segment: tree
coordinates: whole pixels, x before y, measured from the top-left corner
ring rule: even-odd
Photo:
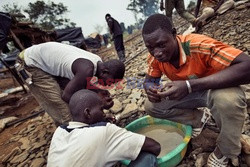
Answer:
[[[65,18],[64,16],[68,11],[67,7],[62,4],[64,3],[59,3],[57,4],[53,2],[49,1],[46,3],[43,1],[39,0],[33,3],[30,2],[26,8],[24,8],[23,12],[27,13],[29,20],[36,24],[39,27],[46,30],[52,30],[56,28],[64,28],[75,27],[76,23],[70,22],[70,19]],[[22,7],[20,7],[16,4],[11,5],[4,5],[3,8],[6,12],[14,14],[22,12]]]
[[[158,12],[159,6],[159,0],[130,0],[130,4],[127,6],[127,10],[131,10],[134,14],[137,21],[138,20],[138,16],[136,15],[141,14],[142,14],[142,19],[144,19],[149,16],[153,14]]]
[[[39,1],[39,0],[34,3],[29,3],[27,8],[24,10],[27,14],[28,13],[30,20],[35,23],[41,25],[41,27],[47,30],[50,30],[56,28],[74,27],[76,23],[70,22],[70,20],[62,16],[68,12],[68,8],[61,3],[56,4],[56,3],[49,1],[47,4],[43,1]]]
[[[17,5],[19,4],[13,3],[12,5],[8,4],[4,5],[3,8],[5,12],[12,14],[17,14],[21,13],[21,9],[22,10],[20,6]]]

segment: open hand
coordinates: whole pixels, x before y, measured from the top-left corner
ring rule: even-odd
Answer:
[[[111,123],[114,123],[115,124],[117,120],[116,119],[114,115],[110,114],[106,114],[105,119],[107,121]]]
[[[150,102],[157,103],[161,101],[161,97],[162,96],[158,95],[158,90],[154,88],[150,88],[146,90],[147,95]]]
[[[186,96],[188,93],[188,91],[187,86],[185,81],[174,81],[170,83],[168,83],[164,86],[165,90],[161,92],[156,93],[162,98],[167,98],[171,100],[179,100]]]

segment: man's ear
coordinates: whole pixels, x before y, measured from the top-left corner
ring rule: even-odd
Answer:
[[[90,109],[89,108],[85,108],[83,112],[84,116],[86,119],[90,119],[91,117],[90,113]]]

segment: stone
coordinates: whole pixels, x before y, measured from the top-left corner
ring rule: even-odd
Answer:
[[[222,34],[222,30],[220,29],[219,29],[215,31],[214,35],[215,39],[216,37],[221,35]]]
[[[127,104],[131,102],[131,99],[124,99],[126,100],[122,101],[123,104]]]
[[[34,159],[30,165],[30,167],[42,167],[45,163],[45,159],[43,158],[36,158],[38,159]]]
[[[6,124],[15,120],[19,118],[15,117],[6,117],[8,118],[4,118],[0,120],[0,132],[3,131],[4,127],[5,129]]]
[[[131,103],[136,103],[137,101],[134,97],[132,100],[131,98]]]
[[[250,50],[250,43],[246,43],[242,45],[244,46],[247,50]]]
[[[19,147],[15,147],[10,153],[3,158],[2,162],[4,163],[8,161],[14,157],[16,155],[22,152],[20,148]]]
[[[18,141],[21,137],[22,139],[22,135],[16,135],[11,138],[10,139],[8,142],[9,143]]]
[[[44,151],[41,151],[37,153],[35,157],[38,158],[43,156]]]
[[[241,10],[246,8],[246,5],[243,4],[238,6],[237,5],[236,10]]]
[[[47,141],[46,140],[42,140],[39,142],[34,143],[32,148],[30,152],[30,153],[34,153],[40,150],[41,147],[47,144]]]
[[[20,150],[27,150],[25,149],[30,148],[30,142],[27,137],[26,137],[19,139],[18,143],[19,142],[23,143],[22,144],[20,148],[22,149]]]
[[[208,157],[210,153],[200,153],[202,154],[198,154],[197,157],[196,161],[195,162],[195,167],[203,167],[207,162]]]
[[[14,164],[17,163],[18,164],[24,161],[28,158],[29,155],[27,151],[25,151],[23,152],[17,156],[16,156],[9,162]]]
[[[145,100],[145,98],[140,98],[137,103],[139,105],[137,106],[141,106],[144,102]]]
[[[140,99],[142,93],[139,91],[135,92],[134,92],[127,98],[136,99]]]
[[[123,92],[125,95],[129,95],[131,93],[131,89],[129,89],[125,87],[123,90]]]
[[[121,116],[119,117],[124,118],[129,117],[131,115],[136,112],[137,112],[138,108],[137,104],[135,103],[131,103],[127,104],[125,108],[121,114]]]
[[[123,109],[122,104],[119,100],[115,99],[113,100],[114,102],[114,104],[112,108],[110,108],[111,112],[115,114],[119,112]]]

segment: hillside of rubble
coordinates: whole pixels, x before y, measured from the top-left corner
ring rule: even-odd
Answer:
[[[0,158],[1,166],[13,167],[14,166],[35,167],[46,166],[48,150],[51,138],[56,128],[51,118],[41,109],[36,101],[30,93],[25,93],[21,90],[15,90],[19,85],[7,71],[0,74],[0,93],[8,93],[7,96],[0,97]],[[104,112],[113,114],[118,119],[117,124],[123,128],[129,123],[134,120],[145,115],[144,106],[144,102],[147,97],[142,87],[142,83],[146,73],[147,68],[146,59],[148,54],[142,39],[140,30],[136,30],[133,34],[125,37],[126,63],[126,71],[124,81],[120,87],[109,90],[113,97],[114,101],[114,106],[109,110]],[[222,15],[216,17],[203,27],[198,33],[207,35],[242,50],[249,55],[250,51],[250,7],[249,3],[245,3],[234,8]],[[203,166],[206,162],[207,156],[212,152],[215,147],[215,141],[218,134],[218,128],[212,123],[205,128],[200,136],[190,142],[188,150],[184,159],[178,166],[180,167]],[[96,53],[105,60],[112,58],[116,58],[116,52],[113,46],[110,48],[103,48]],[[176,14],[173,19],[179,34],[183,33],[189,26],[185,21]],[[249,118],[250,110],[248,110],[246,122],[242,133],[250,136],[250,122]],[[245,156],[243,153],[240,157],[240,166],[247,167]],[[167,81],[167,78],[163,78],[163,81]],[[117,167],[122,165],[117,163]]]

